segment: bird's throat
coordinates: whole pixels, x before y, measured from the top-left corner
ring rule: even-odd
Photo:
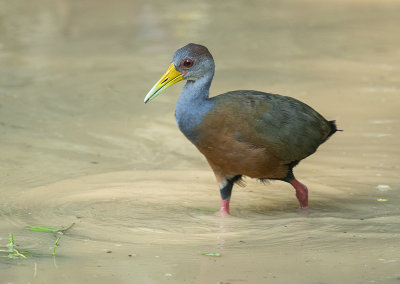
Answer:
[[[212,75],[211,78],[205,77],[195,81],[187,81],[181,93],[176,105],[175,114],[176,120],[179,128],[182,132],[192,143],[196,144],[199,138],[199,136],[196,130],[206,114],[211,110],[214,104],[213,100],[208,98],[210,85],[211,85]]]

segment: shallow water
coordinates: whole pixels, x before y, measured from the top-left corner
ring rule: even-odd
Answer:
[[[42,1],[0,1],[0,191],[0,247],[6,246],[9,232],[13,233],[17,247],[44,255],[19,260],[0,258],[0,283],[199,283],[400,283],[399,135],[400,125],[400,37],[398,33],[400,5],[397,1],[257,1],[245,2],[185,1],[177,3],[162,1]],[[211,93],[216,94],[235,89],[253,89],[293,96],[309,104],[346,131],[336,134],[312,156],[302,162],[295,170],[296,176],[310,188],[310,208],[308,212],[300,211],[292,188],[281,181],[264,185],[247,178],[247,187],[235,187],[232,199],[232,217],[222,218],[198,208],[218,209],[219,195],[213,175],[202,156],[178,131],[172,111],[182,85],[173,87],[148,105],[143,104],[143,97],[166,69],[175,50],[189,42],[201,43],[208,46],[216,61],[216,74]],[[24,226],[37,225],[64,228],[73,222],[77,224],[61,238],[56,257],[51,256],[54,240],[52,235],[27,231]],[[202,253],[221,253],[220,257],[203,256]]]

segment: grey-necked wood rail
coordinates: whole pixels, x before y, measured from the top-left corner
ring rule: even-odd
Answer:
[[[209,98],[209,91],[215,68],[213,57],[205,46],[191,43],[177,50],[173,56],[172,62],[164,75],[153,87],[144,99],[145,103],[153,99],[168,87],[182,80],[187,80],[176,105],[175,115],[178,126],[182,132],[198,149],[205,156],[215,175],[219,186],[222,200],[221,213],[229,215],[229,203],[233,185],[241,180],[242,176],[246,176],[262,180],[269,179],[281,180],[290,183],[294,188],[301,208],[308,208],[308,188],[294,177],[293,169],[301,160],[314,153],[321,144],[337,131],[335,121],[328,121],[308,105],[290,97],[250,90],[238,90],[229,92]]]

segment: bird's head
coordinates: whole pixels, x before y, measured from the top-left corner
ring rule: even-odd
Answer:
[[[164,90],[170,86],[182,80],[196,81],[207,75],[213,76],[215,67],[213,58],[207,48],[201,45],[191,43],[177,50],[173,56],[172,62],[166,72],[161,78],[153,87],[146,96],[144,100],[145,103],[153,99],[157,96]]]

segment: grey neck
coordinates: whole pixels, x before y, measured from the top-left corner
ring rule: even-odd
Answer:
[[[197,80],[188,80],[183,89],[176,105],[175,114],[176,120],[179,127],[182,132],[192,143],[196,144],[199,140],[199,136],[196,130],[206,114],[210,111],[214,104],[212,99],[208,98],[209,94],[209,90],[213,76],[213,74],[208,74]]]

